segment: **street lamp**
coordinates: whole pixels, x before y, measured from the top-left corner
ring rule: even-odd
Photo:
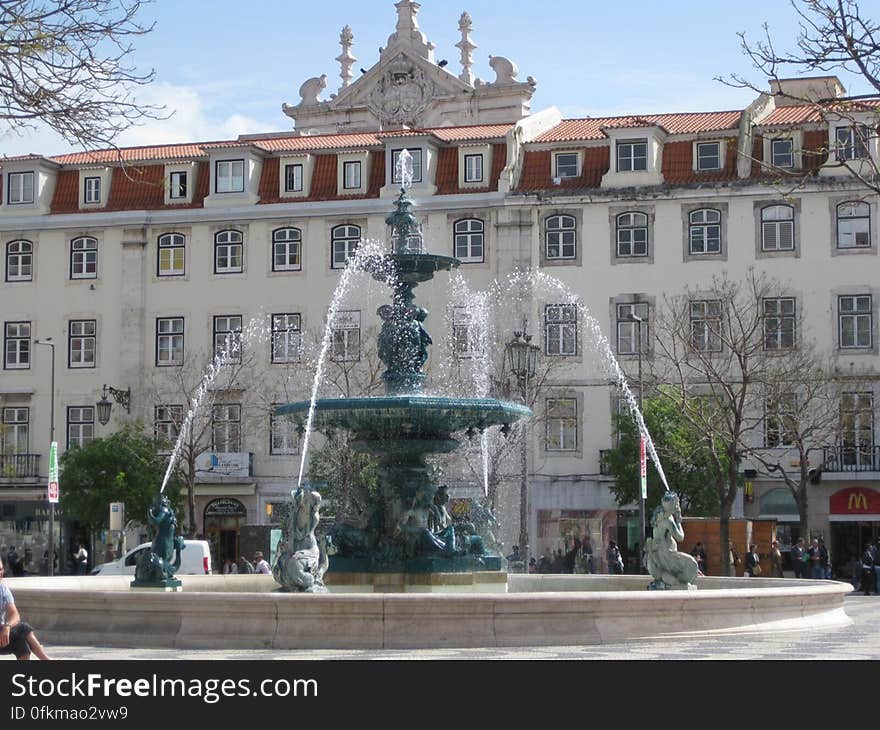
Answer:
[[[51,337],[43,339],[33,339],[34,345],[43,345],[51,348],[51,367],[50,390],[50,449],[55,440],[55,345]],[[54,557],[55,553],[54,540],[54,502],[49,499],[49,529],[47,571],[47,576],[54,576]]]
[[[639,500],[639,519],[640,531],[639,554],[638,559],[640,572],[643,572],[643,562],[642,558],[646,536],[646,490],[645,467],[645,437],[640,426],[639,429],[639,447],[640,469]],[[642,361],[642,330],[643,318],[631,311],[627,319],[637,323],[637,351],[638,403],[639,411],[644,419]]]
[[[130,407],[131,391],[130,387],[125,390],[117,389],[105,384],[103,386],[102,398],[96,404],[97,418],[102,426],[107,424],[110,418],[110,414],[112,407],[112,402],[107,398],[108,392],[116,402],[125,408],[127,413],[130,413]]]
[[[506,358],[509,369],[517,379],[523,404],[527,406],[528,394],[528,382],[536,375],[538,346],[531,344],[531,336],[526,333],[526,319],[523,318],[523,330],[514,332],[514,339],[506,344]],[[528,479],[527,446],[528,442],[528,420],[522,423],[523,430],[521,445],[520,528],[519,542],[520,552],[527,564],[529,557],[529,528]]]

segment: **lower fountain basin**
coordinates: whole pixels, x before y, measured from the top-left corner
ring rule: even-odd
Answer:
[[[371,576],[357,584],[349,575],[346,584],[334,583],[328,573],[330,594],[279,593],[271,575],[180,576],[184,591],[174,593],[129,590],[130,576],[105,576],[5,579],[14,593],[20,612],[36,629],[43,643],[91,646],[224,649],[370,649],[585,645],[686,635],[709,635],[744,632],[819,631],[853,623],[844,611],[844,597],[854,589],[849,584],[823,580],[699,577],[696,591],[647,591],[648,576],[560,575],[507,574],[504,592],[496,574],[467,584],[466,576],[407,576],[401,585],[395,578]],[[444,593],[427,592],[445,582],[449,583]]]

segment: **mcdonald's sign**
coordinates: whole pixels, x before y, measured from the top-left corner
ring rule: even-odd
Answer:
[[[852,487],[833,493],[829,499],[830,513],[838,515],[880,515],[880,492],[866,487]]]

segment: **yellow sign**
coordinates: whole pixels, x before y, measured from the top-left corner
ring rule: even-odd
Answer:
[[[866,512],[868,506],[866,496],[862,493],[852,493],[849,495],[847,509],[851,511],[856,510],[865,510]]]

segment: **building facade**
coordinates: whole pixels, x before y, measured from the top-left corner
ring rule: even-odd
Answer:
[[[2,542],[28,544],[41,557],[46,530],[36,506],[32,518],[22,518],[25,503],[38,505],[45,493],[51,403],[61,450],[106,434],[125,420],[139,419],[173,441],[203,373],[219,349],[235,344],[235,368],[209,386],[203,451],[195,456],[197,529],[213,540],[216,565],[236,554],[241,525],[270,525],[300,472],[301,433],[272,417],[272,405],[310,397],[311,375],[308,347],[325,326],[328,303],[354,250],[366,240],[387,241],[386,217],[399,187],[397,159],[404,148],[413,156],[413,197],[429,251],[456,256],[470,292],[523,284],[513,272],[534,271],[519,300],[543,359],[556,363],[539,395],[527,456],[530,546],[533,556],[557,549],[573,535],[631,545],[639,540],[638,515],[631,507],[615,504],[600,454],[613,445],[612,418],[620,399],[590,324],[595,322],[625,372],[634,373],[640,337],[650,340],[652,314],[662,297],[721,274],[740,279],[756,268],[789,288],[773,305],[781,343],[794,346],[783,323],[796,317],[838,366],[865,376],[839,407],[847,426],[833,442],[815,444],[824,453],[811,490],[811,526],[841,554],[857,548],[880,529],[880,450],[875,433],[878,364],[878,199],[848,168],[878,161],[876,103],[868,102],[844,115],[821,114],[809,100],[844,97],[845,91],[834,76],[779,82],[744,110],[564,120],[555,107],[532,113],[529,103],[537,84],[506,57],[492,56],[493,82],[474,78],[470,17],[460,16],[460,73],[451,72],[417,24],[418,2],[397,2],[397,24],[375,65],[353,80],[353,32],[342,28],[339,91],[325,101],[326,73],[303,82],[298,104],[282,106],[294,129],[224,141],[3,159],[0,217],[3,274],[0,283],[4,362],[0,381]],[[368,342],[376,325],[375,303],[367,295],[348,298],[333,325],[330,356],[337,363],[369,361]],[[781,483],[755,473],[734,515],[776,518],[788,539],[797,516]],[[459,341],[470,320],[453,289],[436,286],[418,292],[435,340]],[[115,405],[108,425],[97,423],[96,403],[105,384],[131,392],[130,413]],[[518,477],[508,473],[502,534],[508,545],[517,542]],[[463,476],[451,479],[462,498],[483,491]],[[53,343],[55,394],[50,393],[49,352],[33,340]],[[442,357],[436,344],[428,370]],[[693,316],[705,323],[712,307]]]

